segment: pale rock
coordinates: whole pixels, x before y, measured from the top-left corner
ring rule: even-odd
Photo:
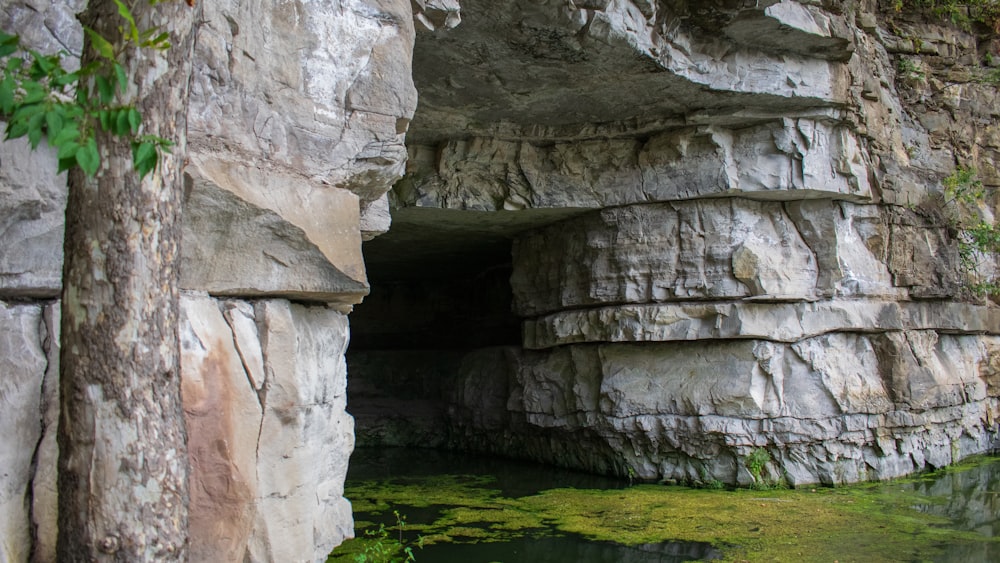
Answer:
[[[772,51],[739,47],[719,32],[718,25],[703,28],[688,21],[687,3],[615,2],[540,3],[527,0],[511,0],[500,10],[473,2],[462,7],[462,24],[442,34],[422,33],[414,52],[415,81],[420,85],[421,108],[415,117],[409,140],[421,142],[482,136],[525,137],[554,141],[571,131],[591,131],[605,124],[620,131],[639,123],[668,119],[676,126],[705,114],[731,117],[745,127],[760,122],[750,115],[779,114],[848,102],[851,79],[848,65],[799,52],[837,50],[831,57],[846,60],[850,49],[842,35],[848,33],[843,17],[812,9],[807,10],[828,37],[806,31],[775,37]],[[790,19],[776,12],[768,20]]]
[[[256,305],[267,376],[263,393],[264,414],[258,447],[259,459],[268,461],[257,466],[258,480],[257,510],[249,551],[250,559],[256,561],[324,560],[334,546],[354,535],[350,503],[343,497],[343,485],[350,453],[354,444],[354,421],[346,411],[346,364],[343,357],[348,341],[348,323],[345,315],[321,306],[308,307],[283,301],[265,300]]]
[[[35,469],[33,455],[42,437],[43,397],[43,383],[49,364],[43,341],[46,337],[42,306],[34,305],[21,305],[0,301],[0,410],[0,428],[4,429],[0,443],[0,517],[0,561],[27,561],[32,550],[33,532],[31,524],[32,484]]]
[[[818,271],[815,258],[779,204],[749,201],[736,198],[613,208],[520,237],[514,245],[514,270],[511,280],[517,312],[525,317],[560,309],[607,303],[642,303],[692,299],[749,297],[788,300],[813,300]]]
[[[359,225],[362,240],[366,241],[388,232],[392,221],[388,193],[361,207]]]
[[[264,383],[266,375],[264,370],[263,357],[253,306],[245,301],[232,300],[223,302],[224,316],[233,333],[235,345],[250,383],[256,391],[260,391]]]
[[[57,174],[56,150],[43,143],[33,152],[25,138],[0,143],[0,298],[45,298],[57,296],[61,287],[63,223],[66,200],[66,174]],[[78,0],[51,2],[13,0],[0,6],[0,30],[19,33],[22,44],[46,55],[65,50],[70,53],[80,53],[83,40],[83,29],[74,16],[84,9],[85,2]],[[67,67],[72,69],[78,66],[75,57],[65,58]],[[0,122],[0,129],[6,129],[6,123]]]
[[[191,152],[206,155],[226,153],[250,166],[265,161],[316,182],[350,189],[366,202],[378,199],[402,173],[405,156],[403,137],[417,102],[410,63],[414,34],[410,3],[405,0],[348,0],[336,3],[321,2],[273,3],[257,0],[250,2],[223,2],[204,5],[204,22],[199,29],[189,120]]]
[[[773,200],[791,200],[838,197],[864,201],[872,197],[867,171],[869,157],[849,130],[820,119],[782,119],[768,124],[732,129],[718,126],[674,129],[652,135],[648,140],[622,139],[585,140],[542,144],[483,138],[449,141],[438,146],[411,145],[409,172],[392,193],[397,205],[485,211],[560,208],[597,208],[726,194]]]
[[[817,288],[822,294],[842,296],[870,296],[902,298],[906,296],[905,290],[894,287],[892,277],[885,263],[889,233],[878,207],[852,204],[845,202],[817,201],[791,202],[785,207],[805,242],[815,253],[820,270]]]
[[[25,138],[0,144],[0,236],[0,297],[53,297],[58,295],[61,287],[63,226],[66,201],[66,174],[55,174],[56,166],[55,150],[44,146],[33,152]]]
[[[79,66],[74,59],[82,50],[84,30],[75,16],[84,10],[87,3],[83,0],[65,0],[54,2],[43,0],[10,0],[0,7],[0,29],[19,34],[22,44],[43,54],[53,54],[63,50],[71,54],[66,58],[68,67],[72,70]]]
[[[216,301],[205,295],[186,294],[181,300],[181,336],[182,398],[188,435],[188,453],[190,460],[190,556],[197,561],[235,561],[244,559],[250,534],[257,510],[258,482],[258,463],[267,463],[266,459],[258,459],[258,439],[262,418],[261,406],[234,342],[234,336]]]
[[[48,361],[42,386],[41,406],[42,410],[42,434],[37,449],[31,496],[31,520],[34,527],[34,540],[32,561],[56,561],[56,543],[58,531],[58,502],[57,469],[58,451],[57,436],[59,420],[59,395],[60,321],[61,307],[57,301],[44,307],[43,311],[44,333],[43,346]]]
[[[987,357],[978,338],[972,337],[941,339],[935,331],[912,331],[904,333],[887,333],[882,339],[873,339],[873,343],[881,348],[881,356],[890,360],[883,368],[883,377],[892,398],[901,408],[920,411],[932,408],[961,405],[967,402],[986,400],[990,380],[984,374],[976,378],[977,365]]]
[[[893,207],[887,214],[890,227],[887,265],[893,277],[894,285],[907,287],[911,296],[918,298],[937,298],[956,295],[960,283],[959,272],[959,256],[957,243],[950,238],[945,228],[911,211]]]
[[[450,29],[455,27],[461,23],[461,7],[458,0],[411,0],[411,5],[414,21],[420,25],[422,31],[434,31],[440,28]]]
[[[889,332],[907,330],[936,330],[954,333],[979,333],[995,331],[1000,324],[1000,312],[991,307],[945,302],[902,302],[875,300],[835,299],[815,302],[786,303],[738,302],[695,302],[607,306],[561,311],[523,321],[523,344],[528,349],[542,349],[568,344],[592,342],[640,342],[693,341],[755,338],[790,343],[832,332]]]
[[[725,34],[748,47],[778,52],[791,51],[804,56],[846,61],[853,53],[850,31],[842,18],[826,13],[822,10],[793,0],[784,0],[757,11],[751,10],[742,12],[724,28]]]
[[[587,470],[634,475],[641,479],[703,480],[706,474],[731,484],[752,485],[744,460],[757,448],[766,448],[772,459],[765,476],[797,486],[816,483],[833,484],[897,477],[928,467],[938,467],[973,453],[988,451],[997,438],[997,337],[941,335],[933,331],[895,331],[876,336],[838,331],[787,343],[759,339],[637,344],[566,345],[539,352],[507,348],[487,348],[466,352],[459,362],[450,355],[442,368],[441,353],[413,351],[361,352],[372,361],[352,362],[352,387],[380,382],[382,393],[406,388],[405,399],[382,399],[400,409],[408,427],[436,424],[448,429],[429,438],[444,440],[451,446],[520,456]],[[905,405],[895,381],[917,364],[923,369],[914,379]],[[907,360],[893,343],[902,343],[918,360]],[[417,445],[401,433],[397,445]],[[410,439],[425,440],[425,434],[411,434]],[[411,409],[420,402],[431,410]]]
[[[183,230],[186,243],[182,249],[181,285],[186,289],[206,291],[215,295],[252,296],[286,296],[301,299],[352,304],[359,301],[369,291],[361,251],[357,196],[349,191],[319,184],[281,171],[203,157],[193,157],[187,171]]]

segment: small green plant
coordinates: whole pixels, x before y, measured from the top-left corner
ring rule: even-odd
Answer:
[[[917,64],[913,60],[906,58],[901,58],[898,63],[897,66],[898,73],[903,77],[907,79],[922,80],[925,78],[925,74]]]
[[[384,523],[380,524],[378,529],[365,531],[365,536],[370,540],[365,547],[363,552],[354,556],[355,563],[407,563],[417,561],[412,547],[405,544],[403,532],[406,525],[405,518],[397,509],[393,511],[396,523],[388,529]],[[397,532],[397,538],[390,538],[391,529]],[[422,536],[417,539],[417,545],[422,548]]]
[[[753,477],[755,485],[761,486],[766,485],[765,480],[763,475],[764,469],[771,461],[771,455],[763,448],[754,448],[747,457],[744,463],[750,473]]]
[[[983,219],[975,210],[985,202],[986,190],[974,168],[958,166],[943,182],[946,200],[946,206],[950,208],[949,220],[958,237],[960,265],[970,281],[968,288],[978,295],[993,295],[1000,294],[1000,277],[995,273],[990,272],[1000,256],[1000,227],[993,223]]]
[[[78,166],[89,176],[95,176],[101,161],[97,143],[98,130],[131,140],[134,166],[141,178],[156,168],[161,151],[168,151],[173,142],[154,135],[142,134],[142,116],[134,106],[120,101],[128,86],[128,74],[120,61],[126,48],[165,50],[170,48],[169,35],[156,29],[139,30],[129,7],[120,0],[114,0],[124,24],[120,28],[123,37],[117,50],[112,42],[92,29],[84,28],[98,59],[74,71],[69,71],[64,63],[69,53],[61,51],[51,55],[43,55],[22,45],[19,36],[0,31],[0,119],[6,122],[6,139],[27,137],[32,149],[36,149],[44,135],[49,145],[57,149],[58,172]],[[155,4],[158,0],[147,0]]]

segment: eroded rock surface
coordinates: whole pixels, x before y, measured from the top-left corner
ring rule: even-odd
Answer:
[[[403,174],[406,152],[403,141],[416,105],[411,66],[415,22],[423,29],[448,29],[461,21],[455,0],[349,0],[341,2],[228,2],[203,4],[191,90],[182,254],[184,399],[190,438],[192,558],[209,561],[323,561],[333,547],[354,534],[351,509],[342,492],[347,462],[353,447],[353,421],[346,411],[344,352],[349,338],[345,313],[370,291],[360,243],[389,229],[387,190]],[[8,434],[0,449],[0,561],[53,560],[56,531],[55,434],[58,411],[58,302],[60,287],[66,178],[55,174],[55,154],[44,142],[36,153],[19,141],[0,144],[0,346],[4,347],[0,401]],[[84,3],[17,0],[0,5],[0,29],[20,33],[28,46],[48,54],[64,48],[72,56],[80,54],[84,33],[75,17]]]
[[[523,327],[520,345],[452,350],[437,364],[430,350],[398,350],[377,338],[380,327],[413,325],[406,311],[425,311],[417,302],[377,292],[356,312],[355,327],[364,348],[351,353],[361,441],[398,444],[420,441],[469,448],[647,479],[715,480],[746,485],[757,479],[836,483],[897,476],[997,447],[996,337],[1000,324],[995,303],[970,295],[942,184],[958,165],[975,167],[988,188],[997,187],[997,93],[982,81],[998,43],[984,28],[961,29],[918,13],[897,13],[874,1],[661,2],[641,0],[491,3],[465,0],[461,25],[447,32],[418,29],[413,68],[421,102],[408,132],[409,168],[391,194],[395,229],[365,245],[373,280],[438,286],[510,266],[511,306]],[[745,459],[760,448],[772,459],[763,475],[752,476]],[[413,273],[414,253],[429,267],[422,276]],[[509,243],[510,261],[496,250]]]

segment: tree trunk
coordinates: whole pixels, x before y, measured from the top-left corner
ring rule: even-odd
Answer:
[[[143,132],[176,141],[171,155],[164,155],[159,167],[141,182],[133,169],[130,142],[98,132],[103,164],[95,178],[86,178],[78,169],[71,172],[64,249],[61,364],[61,415],[59,429],[59,522],[58,553],[60,561],[122,561],[185,560],[187,553],[188,462],[180,392],[178,325],[178,275],[183,157],[185,153],[187,103],[196,10],[176,1],[151,6],[148,0],[127,0],[140,30],[157,27],[170,32],[172,47],[164,52],[130,47],[120,59],[130,78],[125,104],[134,103],[143,115]],[[112,0],[92,0],[80,20],[106,38],[122,43],[119,25],[128,28]],[[87,45],[83,64],[95,57]]]

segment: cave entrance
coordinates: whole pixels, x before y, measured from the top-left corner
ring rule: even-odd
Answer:
[[[465,411],[486,411],[482,396],[465,393],[466,384],[459,380],[463,365],[477,358],[503,356],[505,350],[521,346],[520,321],[513,313],[510,280],[512,239],[524,226],[496,213],[430,209],[406,208],[394,210],[391,231],[363,244],[371,293],[351,314],[351,344],[347,356],[349,375],[349,410],[355,418],[357,446],[462,447],[456,437],[456,419]],[[477,392],[495,395],[493,408],[502,409],[507,388],[506,373],[501,369],[495,374],[482,376],[490,381],[475,386]]]

